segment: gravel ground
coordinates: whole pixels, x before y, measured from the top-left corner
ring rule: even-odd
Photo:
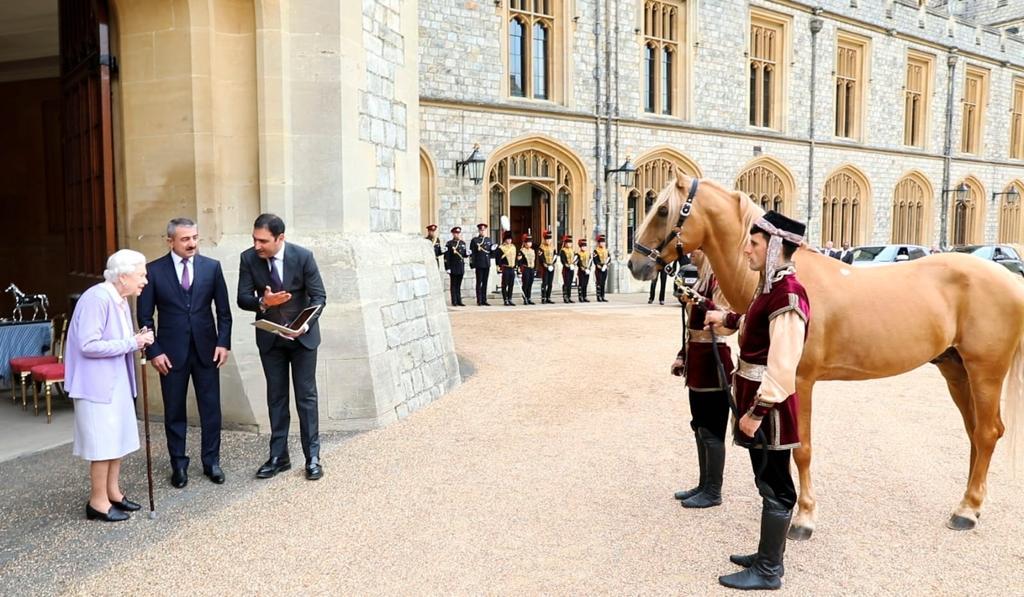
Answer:
[[[728,454],[723,506],[704,511],[684,511],[670,495],[691,484],[697,471],[684,389],[667,371],[678,347],[678,308],[646,305],[645,297],[615,297],[609,305],[460,309],[451,317],[460,355],[472,363],[476,373],[449,395],[398,424],[332,444],[325,454],[326,477],[315,484],[291,474],[252,489],[236,475],[221,493],[242,486],[236,496],[205,508],[170,503],[158,524],[138,517],[125,526],[70,521],[47,553],[19,557],[60,580],[51,587],[82,595],[369,594],[726,594],[716,576],[736,570],[726,556],[755,548],[759,505],[745,452],[732,447]],[[989,479],[989,495],[978,529],[962,534],[945,529],[944,522],[964,491],[969,447],[958,415],[935,368],[925,367],[902,376],[869,382],[820,384],[816,397],[814,470],[819,501],[818,529],[810,541],[789,543],[783,593],[806,595],[1000,595],[1024,593],[1024,523],[1020,518],[1024,480],[1012,478],[1004,444],[998,447]],[[92,551],[74,538],[103,535],[105,551],[88,566],[71,564],[56,551],[81,559]],[[84,479],[76,479],[75,498],[84,490]],[[10,582],[3,594],[23,593]]]

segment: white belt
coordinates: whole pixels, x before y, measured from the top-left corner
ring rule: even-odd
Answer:
[[[738,358],[738,366],[736,373],[740,376],[751,381],[759,382],[762,381],[767,365],[753,364]]]

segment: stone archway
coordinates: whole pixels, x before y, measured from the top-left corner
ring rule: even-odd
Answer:
[[[917,170],[904,174],[894,187],[892,203],[891,228],[890,241],[897,244],[909,244],[928,245],[931,239],[932,205],[933,189],[925,175]]]
[[[852,165],[845,165],[836,170],[826,178],[821,195],[822,208],[821,215],[822,244],[831,241],[838,247],[846,244],[855,245],[865,243],[870,236],[869,228],[871,217],[870,185],[861,171]]]
[[[741,170],[734,183],[736,189],[748,195],[753,201],[766,210],[776,210],[790,217],[793,213],[795,197],[795,181],[788,168],[776,159],[766,156],[762,156],[751,161]]]
[[[703,175],[702,170],[696,162],[681,152],[667,146],[649,150],[636,159],[636,174],[634,186],[624,190],[626,194],[625,215],[620,233],[625,240],[626,253],[633,251],[633,240],[636,229],[645,217],[653,198],[679,173],[698,178]]]
[[[954,190],[962,184],[966,186],[968,192],[964,201],[957,201],[955,194],[951,194],[948,216],[949,220],[949,241],[952,246],[975,244],[982,243],[984,238],[985,212],[985,190],[980,181],[971,174],[954,185]]]

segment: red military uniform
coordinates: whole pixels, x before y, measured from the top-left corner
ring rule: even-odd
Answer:
[[[755,416],[763,417],[762,427],[769,449],[782,450],[799,446],[798,418],[799,402],[795,393],[777,404],[758,400],[758,394],[767,366],[770,341],[770,326],[773,319],[792,310],[807,324],[810,319],[810,309],[806,291],[793,274],[793,269],[779,270],[768,293],[758,295],[748,309],[740,334],[740,362],[734,377],[734,400],[740,415],[752,410]],[[734,424],[735,443],[749,447],[753,446],[753,440],[740,432],[738,426]],[[734,319],[726,324],[734,327]]]

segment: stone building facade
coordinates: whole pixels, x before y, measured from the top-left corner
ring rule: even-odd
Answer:
[[[872,1],[826,0],[813,4],[790,0],[646,0],[624,1],[586,0],[420,0],[420,96],[422,217],[447,228],[497,222],[497,215],[509,215],[515,232],[558,228],[576,236],[606,233],[619,263],[628,258],[632,229],[642,219],[646,197],[666,183],[669,167],[736,186],[762,203],[809,222],[811,242],[950,244],[1024,241],[1020,205],[1008,191],[1024,192],[1024,152],[1021,148],[1024,104],[1024,39],[1011,31],[1024,14],[1020,6],[997,7],[997,0],[929,6],[905,0]],[[475,142],[487,158],[483,182],[477,185],[455,174],[455,163],[466,158]],[[628,158],[640,169],[635,189],[604,182],[605,172]],[[638,288],[620,266],[611,280],[620,289]]]
[[[184,216],[198,221],[204,254],[221,260],[233,297],[241,252],[251,245],[252,222],[260,212],[275,212],[287,223],[287,240],[313,249],[328,293],[318,365],[321,423],[324,429],[372,428],[402,418],[461,382],[441,282],[431,248],[419,232],[418,4],[416,0],[160,0],[61,0],[50,3],[6,3],[0,10],[0,102],[28,126],[5,126],[24,150],[7,161],[7,179],[31,181],[19,190],[18,227],[30,232],[4,244],[4,279],[16,267],[29,288],[45,288],[61,311],[71,295],[96,282],[107,255],[117,248],[134,248],[155,259],[167,251],[164,229],[169,218]],[[227,425],[259,429],[268,426],[265,384],[249,313],[235,310],[231,358],[222,371],[223,416]],[[58,36],[73,41],[87,59],[81,68],[91,85],[78,113],[94,118],[77,149],[61,145],[59,109],[48,118],[47,105],[76,109],[75,102],[60,96],[71,75],[60,66],[79,57],[62,54]],[[78,164],[89,164],[95,196],[78,184]],[[67,157],[82,147],[103,148],[78,162]],[[88,259],[79,259],[78,245],[88,248]],[[158,414],[161,401],[150,397]]]

